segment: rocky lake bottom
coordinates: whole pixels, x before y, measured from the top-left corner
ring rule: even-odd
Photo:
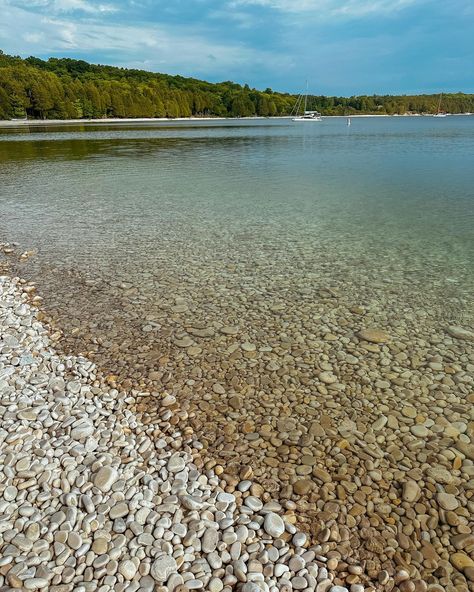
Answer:
[[[144,261],[140,269],[141,284],[134,280],[125,262],[120,271],[98,277],[79,269],[49,266],[17,247],[4,247],[4,259],[16,274],[36,281],[42,309],[57,333],[52,335],[63,352],[84,355],[102,369],[109,387],[150,393],[137,401],[135,409],[145,419],[156,412],[164,392],[174,398],[172,425],[194,433],[201,444],[196,467],[214,471],[224,492],[234,493],[242,480],[252,480],[255,496],[293,504],[295,524],[326,554],[361,565],[368,580],[379,590],[392,590],[397,570],[405,570],[411,579],[400,590],[473,590],[474,431],[474,335],[469,281],[433,283],[429,292],[422,289],[433,266],[382,259],[374,277],[354,247],[343,257],[318,241],[318,247],[304,240],[286,250],[286,274],[277,273],[282,264],[277,243],[253,250],[246,261],[238,246],[217,264],[197,248],[173,258],[166,253],[167,268],[157,271],[157,261]],[[466,271],[461,267],[451,271],[458,279]]]

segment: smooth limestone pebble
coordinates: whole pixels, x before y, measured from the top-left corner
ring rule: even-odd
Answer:
[[[257,584],[253,582],[247,582],[240,588],[241,592],[262,592],[262,588]]]
[[[73,549],[77,550],[81,547],[82,543],[83,543],[82,538],[77,532],[72,532],[68,534],[67,545]]]
[[[279,563],[274,566],[274,574],[276,577],[280,577],[284,574],[289,572],[289,568],[286,564]]]
[[[132,560],[124,560],[119,564],[118,571],[123,575],[126,580],[132,580],[137,572],[137,568]]]
[[[170,555],[164,555],[154,561],[151,567],[151,575],[156,581],[161,582],[165,582],[169,577],[173,573],[177,571],[177,564],[175,559]]]
[[[285,529],[285,525],[281,517],[277,514],[273,512],[268,512],[265,517],[264,522],[264,530],[271,536],[275,538],[280,537],[284,533]]]
[[[293,489],[296,495],[306,495],[314,486],[314,482],[309,479],[303,479],[296,481],[293,485]]]
[[[34,577],[36,578],[31,578],[25,579],[23,584],[26,589],[29,590],[35,590],[43,588],[47,586],[48,584],[48,580],[44,578],[40,578]]]
[[[252,352],[256,350],[256,345],[248,342],[245,342],[241,344],[241,348],[245,351],[248,352]]]
[[[261,510],[263,506],[263,502],[258,498],[254,496],[249,496],[244,500],[244,504],[248,507],[255,512],[257,512]]]
[[[206,553],[211,553],[216,549],[219,538],[219,533],[215,528],[211,528],[211,527],[206,529],[202,539],[202,550]]]
[[[411,480],[403,483],[402,500],[409,502],[413,502],[417,500],[421,492],[420,488],[416,482]]]
[[[428,436],[430,432],[429,431],[425,426],[421,425],[410,426],[410,432],[417,437],[423,438]]]
[[[7,486],[3,492],[3,496],[6,501],[13,501],[16,497],[18,493],[17,487],[13,486]]]
[[[443,467],[439,466],[434,466],[428,468],[426,472],[428,476],[432,478],[436,483],[444,484],[448,484],[453,481],[453,477],[452,473]]]
[[[332,384],[336,382],[338,380],[336,376],[330,372],[321,372],[323,373],[319,374],[319,379],[326,384]]]
[[[75,425],[71,431],[71,437],[75,440],[82,441],[91,436],[94,432],[94,427],[91,421],[87,419],[82,419],[79,423]]]
[[[308,584],[307,580],[303,577],[299,576],[296,576],[291,579],[291,584],[294,590],[303,590],[307,588]]]
[[[454,495],[442,492],[437,494],[437,500],[439,505],[445,510],[454,510],[459,507],[459,503]]]
[[[118,478],[118,473],[116,469],[112,467],[108,466],[104,466],[99,469],[94,478],[94,485],[103,492],[108,492],[112,487]]]
[[[185,468],[185,462],[183,457],[178,455],[173,455],[169,460],[167,466],[168,471],[172,473],[177,473],[181,471]]]
[[[208,588],[209,592],[221,592],[225,586],[220,578],[215,577],[210,580],[208,584]]]
[[[110,518],[114,520],[117,518],[121,518],[129,514],[129,508],[126,502],[120,502],[116,504],[110,509],[110,510],[109,514]]]
[[[374,328],[366,328],[358,332],[358,336],[362,339],[366,341],[378,344],[387,342],[390,340],[390,336],[385,332],[380,329]]]
[[[306,534],[301,532],[297,532],[293,537],[292,540],[293,544],[297,547],[303,547],[306,543],[307,539],[307,535]]]
[[[446,331],[453,337],[457,339],[469,340],[474,341],[474,332],[468,330],[462,327],[456,326],[449,326]]]

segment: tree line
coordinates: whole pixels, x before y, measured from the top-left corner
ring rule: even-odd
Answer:
[[[75,119],[114,118],[215,116],[228,117],[275,116],[290,115],[297,99],[293,94],[274,92],[271,88],[261,91],[229,81],[218,83],[210,83],[196,79],[138,70],[91,64],[84,61],[67,58],[51,58],[46,61],[35,57],[22,58],[5,54],[0,49],[0,119]],[[391,95],[340,97],[308,96],[308,109],[320,111],[324,115],[379,114],[431,113],[438,109],[438,95],[389,96]],[[474,95],[457,93],[443,95],[442,110],[454,113],[474,112]]]

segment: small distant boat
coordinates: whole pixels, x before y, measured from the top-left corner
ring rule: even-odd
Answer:
[[[294,112],[295,117],[292,118],[292,121],[297,122],[321,122],[322,118],[320,113],[316,111],[307,111],[308,86],[308,82],[306,85],[306,92],[299,95],[294,108],[293,107],[292,116]],[[303,107],[302,113],[303,114],[299,115],[300,108]]]
[[[347,126],[351,126],[351,119],[349,116],[347,119]]]
[[[441,111],[441,104],[442,98],[442,94],[441,92],[439,99],[437,113],[432,116],[435,117],[446,117],[447,115],[448,114],[444,111]]]

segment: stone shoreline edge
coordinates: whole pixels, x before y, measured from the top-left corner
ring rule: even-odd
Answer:
[[[92,362],[81,356],[66,356],[55,352],[48,327],[38,319],[33,286],[18,278],[0,274],[0,588],[60,592],[127,591],[186,592],[199,589],[214,592],[288,592],[295,590],[322,592],[372,592],[391,584],[403,592],[426,589],[426,583],[411,581],[407,572],[379,573],[379,584],[368,584],[361,565],[347,564],[336,550],[322,557],[320,545],[311,545],[306,535],[294,527],[296,505],[289,500],[283,508],[277,501],[263,501],[251,493],[252,481],[240,481],[234,494],[224,492],[214,471],[200,471],[192,461],[201,446],[193,435],[179,430],[170,422],[177,399],[163,392],[154,418],[145,425],[132,409],[148,393],[122,392],[110,387]]]

